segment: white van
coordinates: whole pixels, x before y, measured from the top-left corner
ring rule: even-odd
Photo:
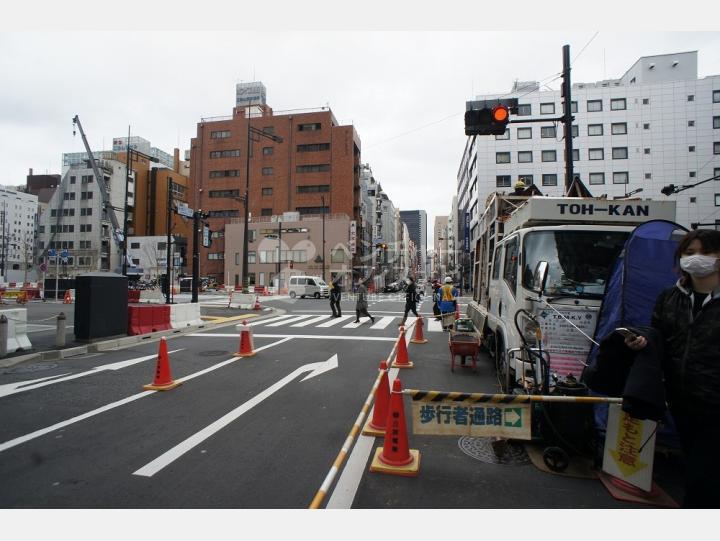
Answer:
[[[301,298],[309,297],[311,296],[315,298],[325,297],[328,298],[330,296],[328,283],[327,285],[322,278],[315,276],[291,276],[288,289],[291,298],[298,296]]]

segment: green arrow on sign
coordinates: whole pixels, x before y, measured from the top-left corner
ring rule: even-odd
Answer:
[[[522,408],[509,408],[504,410],[504,426],[509,427],[518,428],[522,427]],[[513,414],[515,418],[512,417]]]

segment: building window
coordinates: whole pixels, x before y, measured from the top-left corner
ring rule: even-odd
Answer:
[[[298,131],[316,131],[321,130],[321,123],[307,123],[305,124],[299,124],[298,127]]]
[[[235,177],[240,177],[240,170],[214,170],[209,172],[209,178],[214,178]]]
[[[720,194],[715,194],[715,207],[720,206]]]
[[[138,242],[131,242],[130,244],[130,248],[133,249],[140,249],[140,243]]]
[[[642,102],[644,106],[645,105],[649,105],[650,101],[649,98],[643,98]]]
[[[228,130],[224,131],[211,131],[211,139],[220,139],[229,138],[230,136],[230,132],[231,131]]]
[[[544,126],[546,127],[541,127],[541,138],[556,138],[556,127],[554,126]]]
[[[533,184],[534,183],[533,176],[534,175],[518,175],[518,180],[522,182],[527,186],[529,186]]]
[[[649,130],[650,128],[650,123],[644,123],[643,125],[643,129],[645,130]]]
[[[720,181],[720,167],[716,168],[714,168],[713,175],[714,179],[715,177],[717,181]]]
[[[688,123],[688,127],[694,127],[695,125],[695,121],[693,120],[689,120]]]
[[[650,148],[644,148],[644,154],[649,155],[650,153]]]
[[[495,139],[498,140],[509,140],[510,138],[510,131],[507,127],[505,131],[502,135],[495,135]]]
[[[218,252],[216,253],[208,253],[208,260],[224,260],[224,252]]]
[[[235,149],[233,150],[211,151],[210,154],[210,158],[212,159],[232,157],[240,157],[240,149]]]
[[[613,175],[613,184],[628,184],[629,180],[629,176],[628,172],[614,172]]]
[[[720,90],[713,90],[712,99],[713,103],[720,103]]]
[[[330,143],[317,143],[315,144],[303,144],[297,145],[297,152],[309,152],[330,150]]]
[[[273,192],[273,188],[271,187],[265,187],[267,188],[262,188],[262,196],[272,196]]]
[[[223,209],[225,210],[209,210],[207,214],[211,218],[226,218],[239,217],[239,210]]]
[[[553,162],[557,161],[557,154],[555,150],[543,150],[541,154],[541,161],[544,162]]]
[[[264,176],[268,176],[273,175],[274,169],[273,171],[273,167],[263,167],[262,170],[262,175]]]
[[[529,163],[533,161],[532,156],[532,151],[519,151],[518,154],[518,163]]]
[[[628,148],[626,147],[613,147],[612,150],[612,159],[627,159],[628,157]],[[649,154],[649,149],[645,149],[648,151],[645,153]]]
[[[694,97],[696,96],[693,95],[689,95],[687,96],[687,100],[688,102],[692,102],[694,101]]]
[[[303,215],[308,215],[327,214],[329,209],[326,205],[325,207],[296,207],[296,211]]]
[[[540,113],[541,115],[546,114],[554,114],[555,112],[555,104],[553,103],[541,103],[540,106]]]
[[[522,128],[518,128],[517,131],[517,138],[520,139],[531,139],[532,137],[532,128],[530,127],[524,127]]]
[[[694,171],[690,171],[689,173],[689,177],[692,178],[696,177],[696,172]]]
[[[89,208],[81,208],[80,211],[80,215],[83,216],[91,216],[92,214],[92,207],[87,207]]]
[[[531,104],[519,104],[518,107],[518,111],[517,116],[529,116],[533,113],[532,112]]]
[[[587,111],[590,112],[598,112],[603,110],[602,107],[602,100],[588,100],[587,103]]]
[[[579,161],[580,159],[580,150],[578,149],[573,149],[573,161]]]
[[[578,102],[576,101],[571,101],[571,113],[577,113],[578,111]],[[564,101],[561,105],[562,111],[564,115],[565,112],[565,106]]]
[[[557,180],[558,182],[557,174],[543,174],[542,177],[542,185],[545,186],[557,186]]]
[[[695,147],[694,145],[690,145],[688,148],[688,152],[695,152]]]
[[[229,189],[225,190],[209,190],[209,198],[226,198],[239,197],[240,194],[239,189]]]
[[[296,173],[326,172],[330,170],[330,164],[313,164],[311,165],[302,165],[296,166]]]
[[[601,185],[605,184],[605,173],[603,172],[594,172],[589,174],[589,183],[592,185]]]
[[[330,185],[325,184],[323,185],[312,185],[296,186],[297,193],[313,193],[330,192]]]
[[[272,208],[264,208],[262,209],[261,210],[261,216],[272,216]]]
[[[248,251],[248,262],[249,264],[253,264],[256,263],[256,252],[254,251]]]
[[[714,142],[713,145],[713,154],[717,155],[720,154],[720,142]]]
[[[627,123],[612,123],[611,126],[611,134],[614,135],[622,135],[627,134]]]
[[[604,158],[604,149],[602,148],[592,148],[590,149],[589,150],[589,160],[603,160]]]
[[[577,125],[572,125],[571,130],[573,139],[574,138],[579,136],[579,126]]]
[[[713,129],[720,129],[720,116],[714,116],[713,119]]]
[[[648,180],[652,178],[652,174],[650,173],[645,173],[644,177],[647,181]]]
[[[75,184],[76,182],[76,176],[70,176],[70,184]]]
[[[603,125],[601,124],[589,124],[588,127],[588,136],[602,136],[603,134]]]
[[[611,110],[626,110],[626,99],[624,98],[620,98],[616,99],[611,99]]]
[[[511,157],[510,152],[496,152],[496,162],[497,164],[506,163],[511,163]]]
[[[499,175],[497,176],[496,177],[496,187],[510,187],[511,185],[511,176],[509,175]]]
[[[262,150],[262,154],[265,156],[273,155],[274,151],[274,147],[263,147]]]

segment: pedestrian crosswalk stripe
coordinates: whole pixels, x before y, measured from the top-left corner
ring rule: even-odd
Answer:
[[[310,315],[301,315],[297,316],[294,316],[289,319],[287,319],[266,325],[268,327],[277,327],[291,323],[294,323],[306,318],[313,317]]]
[[[321,315],[319,316],[313,317],[310,319],[291,325],[293,327],[303,327],[308,326],[312,324],[317,323],[321,321],[330,317],[332,316],[328,315]]]
[[[442,326],[442,322],[433,318],[429,318],[427,321],[427,327],[428,332],[442,332],[443,330]]]
[[[395,321],[395,316],[384,316],[371,327],[371,329],[385,329],[394,319]]]
[[[289,319],[290,318],[294,316],[291,314],[285,314],[287,315],[282,315],[278,316],[268,319],[264,320],[256,321],[249,323],[249,326],[262,325],[278,321],[285,320]]]
[[[317,327],[322,328],[330,327],[336,325],[353,317],[355,316],[347,315],[346,316],[342,316],[337,318],[332,318],[328,321],[319,325],[317,325]]]
[[[370,320],[370,318],[365,317],[361,317],[358,323],[352,322],[348,324],[343,326],[343,328],[348,328],[352,329],[357,328]]]

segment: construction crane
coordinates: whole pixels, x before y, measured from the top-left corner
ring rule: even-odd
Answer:
[[[123,228],[119,226],[118,220],[115,214],[115,210],[109,200],[109,196],[104,176],[101,172],[94,158],[78,116],[73,117],[73,135],[75,135],[75,125],[78,128],[90,163],[99,187],[102,199],[103,207],[110,219],[113,230],[113,237],[121,253],[122,253],[124,236],[123,232]],[[124,209],[123,218],[125,219],[127,209]]]

